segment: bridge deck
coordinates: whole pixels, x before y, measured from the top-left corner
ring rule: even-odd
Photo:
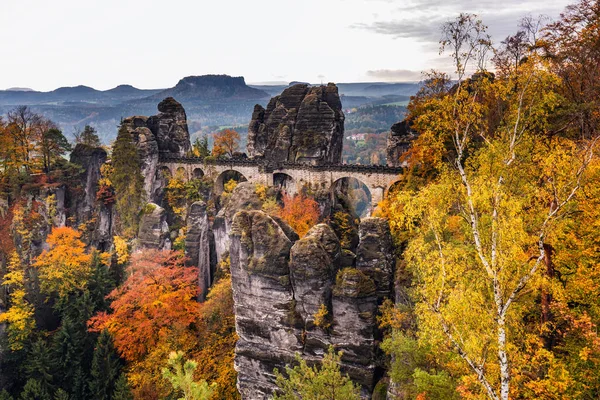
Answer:
[[[159,163],[173,163],[222,166],[255,166],[268,171],[274,171],[286,169],[298,169],[316,171],[336,171],[345,172],[372,173],[397,175],[403,172],[403,167],[392,167],[380,165],[339,164],[327,164],[315,165],[304,163],[294,163],[288,162],[273,164],[264,161],[266,160],[244,159],[210,160],[206,161],[205,159],[192,157],[160,157]]]

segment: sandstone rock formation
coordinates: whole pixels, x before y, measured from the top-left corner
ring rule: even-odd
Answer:
[[[147,122],[148,126],[156,138],[160,155],[165,156],[176,156],[180,157],[184,156],[191,150],[190,137],[187,124],[187,118],[183,106],[172,97],[168,97],[161,101],[158,105],[159,114],[148,118]]]
[[[369,398],[375,385],[376,355],[378,344],[375,340],[376,327],[377,301],[376,287],[373,280],[356,268],[345,268],[338,273],[333,291],[332,305],[333,315],[333,324],[332,342],[338,350],[343,351],[342,360],[343,371],[348,374],[353,381],[361,385],[363,397]]]
[[[205,202],[199,201],[192,204],[189,211],[187,222],[187,230],[185,244],[185,255],[188,260],[187,265],[198,267],[199,279],[199,301],[204,301],[209,288],[212,283],[213,269],[215,260],[211,260],[209,223]]]
[[[386,155],[387,165],[395,167],[402,166],[401,157],[410,147],[410,145],[417,136],[416,132],[411,129],[408,121],[404,120],[393,125],[392,126],[387,138]]]
[[[340,163],[341,157],[344,128],[344,116],[337,86],[331,83],[326,86],[319,86],[311,87],[306,84],[296,84],[284,90],[281,95],[272,98],[266,108],[256,104],[249,126],[247,151],[250,157],[263,158],[270,162],[305,162],[313,164]]]
[[[76,213],[80,222],[88,219],[95,205],[98,186],[98,182],[101,178],[100,169],[107,159],[107,154],[105,150],[101,148],[89,146],[84,144],[77,144],[70,155],[70,162],[81,166],[83,170],[81,177],[81,182],[84,189],[84,195],[83,202],[77,205]]]
[[[356,268],[363,272],[373,280],[376,286],[376,292],[380,301],[385,298],[390,298],[393,284],[393,270],[395,261],[393,253],[393,244],[389,226],[386,220],[379,218],[366,218],[361,220],[359,227],[359,242],[356,253]]]
[[[171,97],[167,97],[158,104],[159,114],[151,117],[139,116],[134,116],[123,119],[122,123],[132,135],[136,145],[142,166],[142,174],[144,178],[144,188],[148,201],[160,203],[162,194],[164,188],[157,170],[159,156],[166,157],[179,157],[184,156],[190,151],[191,146],[185,111],[180,103]]]
[[[248,182],[241,182],[235,188],[226,204],[219,211],[214,220],[212,227],[214,235],[217,259],[219,262],[229,250],[230,241],[229,236],[231,231],[232,221],[235,214],[241,210],[260,210],[263,203],[255,191],[255,184]]]
[[[376,319],[379,293],[390,295],[383,289],[392,281],[391,242],[387,242],[386,220],[369,218],[361,227],[361,242],[358,246],[359,257],[344,260],[339,240],[332,228],[325,224],[316,225],[301,240],[291,234],[288,226],[260,211],[240,211],[233,216],[230,248],[232,283],[234,296],[237,332],[240,337],[236,348],[235,367],[238,372],[238,386],[243,399],[268,399],[275,388],[273,368],[281,369],[292,360],[296,352],[311,362],[318,362],[331,344],[342,352],[342,370],[361,386],[362,398],[369,399],[376,382],[378,338]],[[326,310],[325,323],[316,321],[316,314],[323,306]],[[383,235],[385,243],[381,246],[374,246],[375,236]],[[340,264],[354,261],[361,269],[352,266],[340,270]],[[389,255],[383,253],[389,249]]]
[[[243,399],[259,399],[268,398],[275,388],[273,368],[281,369],[294,358],[294,352],[302,352],[301,330],[293,328],[295,305],[289,274],[288,261],[294,238],[289,238],[277,222],[261,211],[240,211],[234,217],[231,232],[231,243],[230,252],[233,295],[235,304],[236,328],[239,339],[236,345],[235,367],[238,372],[238,389]]]
[[[143,210],[139,225],[138,235],[139,247],[144,248],[149,248],[161,250],[171,250],[171,243],[169,235],[169,228],[167,222],[167,217],[165,209],[153,203],[149,203]]]

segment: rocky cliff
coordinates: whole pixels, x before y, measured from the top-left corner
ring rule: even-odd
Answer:
[[[404,120],[393,125],[392,126],[388,135],[387,140],[386,153],[387,165],[395,167],[402,166],[401,157],[410,147],[410,145],[416,137],[416,132],[411,129],[408,121]]]
[[[387,239],[381,247],[372,241],[377,235],[390,236],[386,221],[379,219],[369,219],[360,225],[361,238],[356,265],[340,269],[342,259],[340,242],[333,230],[326,223],[315,226],[301,239],[290,233],[289,227],[261,211],[239,211],[232,220],[230,255],[237,330],[239,338],[236,348],[235,367],[238,372],[238,388],[244,399],[268,399],[275,390],[273,368],[283,369],[298,353],[311,362],[319,361],[330,345],[343,352],[342,370],[361,386],[362,398],[369,399],[379,375],[377,360],[378,337],[376,319],[378,301],[390,295],[393,272]]]
[[[270,162],[305,162],[313,164],[340,163],[344,130],[344,116],[337,86],[331,83],[326,86],[318,86],[312,87],[307,84],[296,84],[286,89],[278,96],[272,98],[266,108],[256,104],[248,130],[248,156],[256,158],[263,158]]]
[[[186,113],[182,105],[171,97],[167,97],[158,104],[159,114],[150,117],[140,116],[134,116],[123,119],[122,124],[131,134],[136,144],[142,165],[142,174],[144,178],[144,189],[149,202],[161,203],[162,193],[164,188],[162,179],[157,173],[157,168],[159,157],[181,157],[186,155],[191,149],[190,137],[188,129]]]

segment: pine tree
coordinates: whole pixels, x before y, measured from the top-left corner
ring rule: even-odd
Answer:
[[[42,339],[39,339],[33,343],[29,352],[27,358],[24,368],[28,381],[23,391],[29,396],[36,395],[42,396],[45,392],[49,399],[49,394],[53,389],[52,361],[50,351],[47,345]],[[36,398],[34,397],[25,397],[28,398]]]
[[[277,400],[320,399],[345,400],[360,399],[360,395],[358,387],[353,383],[347,375],[342,375],[340,370],[341,352],[337,354],[334,352],[333,347],[330,347],[328,352],[324,356],[321,367],[315,366],[311,367],[307,365],[306,361],[297,354],[296,361],[299,364],[293,368],[286,366],[286,372],[287,378],[275,368],[276,383],[279,388],[279,394],[275,394],[273,398]]]
[[[47,388],[43,382],[39,380],[33,378],[28,380],[23,389],[20,396],[20,400],[51,400],[51,397]]]
[[[83,351],[83,342],[84,338],[81,332],[71,318],[63,318],[60,329],[53,335],[52,342],[52,359],[58,383],[61,388],[71,391],[74,387],[75,378],[77,373],[81,366],[81,359]]]
[[[0,393],[0,400],[13,400],[13,397],[10,395],[6,389],[3,389]]]
[[[115,387],[112,398],[112,400],[134,400],[125,374],[121,373],[116,382]]]
[[[107,265],[103,262],[99,252],[95,251],[92,254],[91,268],[92,266],[92,274],[88,283],[88,289],[92,304],[95,312],[108,310],[109,302],[106,297],[116,286],[113,277]]]
[[[133,237],[137,230],[138,218],[138,214],[142,206],[142,200],[144,196],[143,181],[140,159],[131,134],[128,131],[125,126],[121,126],[119,130],[117,138],[113,146],[112,157],[113,174],[110,178],[116,193],[116,204],[117,214],[119,218],[119,228],[122,234],[127,237]]]
[[[68,393],[64,390],[62,389],[58,389],[55,394],[54,396],[54,400],[70,400]]]
[[[121,363],[119,358],[115,351],[112,338],[108,330],[103,330],[99,337],[94,353],[91,370],[91,380],[89,383],[89,389],[91,397],[98,400],[110,400],[115,392],[120,376]]]

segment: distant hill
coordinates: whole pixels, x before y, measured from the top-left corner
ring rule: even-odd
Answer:
[[[16,87],[12,87],[12,88],[5,89],[8,91],[16,91],[29,92],[34,90],[30,88],[28,88]]]
[[[63,87],[47,92],[16,90],[10,90],[0,91],[0,105],[37,105],[54,104],[64,102],[83,102],[107,105],[115,105],[124,101],[135,98],[141,98],[149,96],[161,90],[144,90],[135,88],[129,85],[122,85],[106,91],[100,91],[87,86],[80,85],[73,87]]]
[[[157,111],[157,104],[166,97],[171,96],[183,104],[187,114],[191,133],[211,131],[212,127],[237,126],[247,126],[251,118],[254,105],[258,103],[265,106],[271,97],[280,94],[288,85],[275,84],[247,85],[243,77],[233,77],[225,75],[186,76],[173,87],[165,89],[139,89],[127,84],[123,84],[111,89],[103,91],[86,86],[62,87],[52,91],[44,92],[16,88],[0,91],[0,116],[5,114],[17,105],[30,105],[33,110],[46,116],[59,124],[68,137],[74,129],[81,129],[86,123],[96,127],[103,141],[108,144],[115,138],[120,119],[132,115],[154,115]],[[346,83],[338,84],[344,108],[349,108],[372,104],[386,104],[404,101],[418,90],[419,85],[414,83]]]
[[[268,99],[271,96],[265,91],[248,86],[243,77],[233,77],[226,75],[206,75],[202,76],[192,76],[186,77],[180,80],[175,87],[164,90],[151,96],[152,99],[163,99],[170,96],[175,98],[179,101],[194,100],[207,102],[220,101],[235,101],[258,100]]]

